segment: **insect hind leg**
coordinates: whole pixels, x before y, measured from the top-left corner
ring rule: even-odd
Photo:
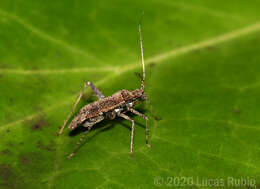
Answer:
[[[73,107],[67,118],[61,128],[58,134],[62,134],[63,131],[68,121],[72,115],[72,114],[74,111],[77,105],[81,99],[87,87],[88,86],[89,86],[99,99],[104,98],[104,96],[99,89],[94,86],[89,80],[88,82],[84,83],[84,86],[81,92],[74,105],[73,106]]]
[[[99,99],[101,99],[105,97],[100,90],[96,87],[94,85],[92,82],[89,81],[86,83],[89,87],[90,85],[90,87],[92,90],[96,95]]]

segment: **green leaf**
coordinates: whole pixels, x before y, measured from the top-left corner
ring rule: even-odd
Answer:
[[[259,1],[195,1],[123,1],[56,1],[52,2],[40,1],[14,1],[2,0],[0,6],[0,91],[1,119],[0,130],[0,188],[166,188],[170,187],[191,188],[209,188],[214,184],[213,179],[225,188],[258,188],[260,183],[260,141],[259,137],[260,123],[260,65],[260,28]],[[141,61],[138,37],[138,23],[143,9],[145,13],[143,23],[144,53],[147,73],[146,92],[157,114],[162,118],[158,122],[152,118],[149,106],[139,106],[135,109],[149,116],[150,140],[152,148],[147,148],[145,144],[145,121],[141,118],[129,114],[136,122],[134,141],[134,156],[130,157],[129,152],[131,125],[129,121],[118,119],[101,123],[87,135],[84,144],[72,159],[66,159],[67,155],[72,152],[83,132],[70,133],[68,129],[59,137],[55,135],[70,111],[85,81],[92,81],[107,97],[120,89],[134,90],[140,86],[140,81],[134,72],[141,72]],[[88,91],[77,110],[85,104],[97,99]],[[244,179],[247,186],[230,182],[232,178],[240,181]]]

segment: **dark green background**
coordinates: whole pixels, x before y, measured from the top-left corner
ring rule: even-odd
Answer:
[[[260,141],[259,137],[260,119],[260,1],[226,0],[211,1],[207,0],[160,0],[142,1],[132,0],[126,1],[114,0],[110,1],[78,0],[73,1],[19,0],[1,0],[0,5],[0,182],[0,188],[159,188],[168,188],[167,184],[175,184],[169,178],[189,177],[202,179],[224,179],[226,183],[228,177],[239,178],[253,178],[260,188]],[[130,122],[119,119],[101,124],[86,137],[86,143],[71,160],[65,158],[73,150],[82,133],[71,136],[67,129],[61,137],[55,136],[70,110],[85,81],[91,81],[99,87],[106,96],[110,95],[123,88],[132,90],[140,86],[140,81],[134,72],[141,72],[141,62],[138,37],[138,23],[143,9],[145,13],[143,23],[144,52],[147,71],[147,94],[161,120],[156,122],[150,115],[148,106],[139,106],[137,109],[149,116],[151,150],[145,146],[145,121],[135,116],[136,124],[133,159],[129,155],[130,131]],[[88,90],[87,95],[78,108],[95,99]],[[197,181],[191,186],[179,186],[179,188],[210,188],[209,186],[203,187]],[[247,188],[243,186],[234,188]]]

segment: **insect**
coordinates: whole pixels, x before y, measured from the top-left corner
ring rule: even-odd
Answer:
[[[125,119],[131,122],[132,126],[131,130],[130,155],[134,154],[133,153],[133,143],[135,124],[134,120],[129,117],[125,113],[129,111],[136,115],[141,117],[146,120],[146,127],[145,132],[146,140],[146,144],[149,148],[151,146],[148,142],[148,117],[147,117],[133,108],[136,104],[143,101],[147,99],[146,95],[144,91],[145,87],[145,68],[143,52],[143,45],[142,38],[141,25],[139,22],[139,29],[140,45],[142,65],[142,72],[143,70],[141,85],[140,89],[137,89],[133,91],[126,90],[124,89],[117,92],[110,96],[105,97],[99,89],[94,86],[91,82],[86,82],[70,113],[64,123],[59,132],[61,135],[67,123],[84,93],[88,85],[98,98],[98,100],[92,103],[85,105],[72,120],[68,127],[71,131],[72,130],[81,125],[87,128],[87,129],[82,136],[78,142],[74,150],[68,157],[69,159],[73,156],[80,146],[87,133],[92,129],[94,125],[103,120],[108,119],[112,120],[118,117]]]

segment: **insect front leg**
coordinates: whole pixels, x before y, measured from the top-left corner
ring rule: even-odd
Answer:
[[[134,120],[133,120],[129,117],[126,115],[122,113],[121,112],[118,116],[123,118],[132,122],[131,138],[130,149],[130,155],[134,154],[133,153],[133,144],[134,130],[134,124],[135,126]]]
[[[157,121],[161,121],[159,120],[163,119],[156,114],[154,109],[148,97],[145,98],[147,99],[145,99],[148,104],[150,107],[151,116]]]
[[[85,83],[84,82],[84,86],[83,89],[80,94],[75,103],[73,106],[73,107],[67,118],[64,123],[59,132],[59,134],[63,134],[62,133],[67,123],[70,118],[76,107],[83,95],[87,87],[87,86],[91,86],[90,87],[97,96],[99,99],[104,98],[104,95],[89,81]]]
[[[146,133],[145,131],[146,135],[146,144],[148,147],[152,147],[151,146],[148,141],[149,130],[148,127],[148,117],[147,117],[141,113],[132,108],[129,108],[129,112],[130,111],[136,115],[141,117],[146,120],[146,131],[145,129]]]

